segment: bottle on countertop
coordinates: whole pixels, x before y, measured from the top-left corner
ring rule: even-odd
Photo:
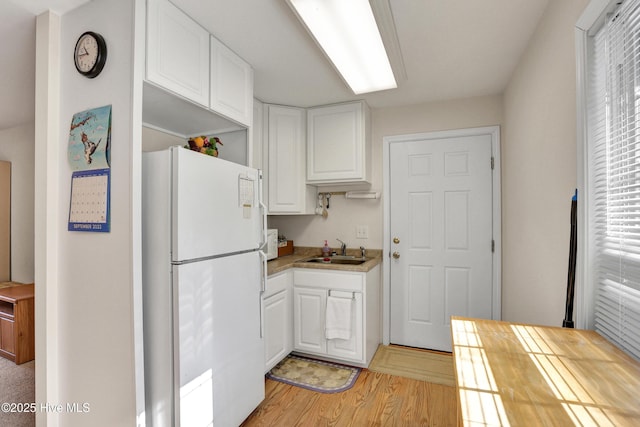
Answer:
[[[328,245],[328,241],[326,240],[324,241],[324,245],[322,248],[322,256],[325,257],[329,257],[331,253],[331,249]]]

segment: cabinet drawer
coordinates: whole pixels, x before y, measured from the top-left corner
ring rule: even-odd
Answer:
[[[363,292],[363,285],[364,277],[363,273],[352,272],[336,271],[305,269],[296,269],[294,272],[294,286],[299,286],[312,287],[322,289],[341,290]]]
[[[291,286],[291,277],[290,272],[284,272],[267,278],[266,288],[264,294],[265,298],[285,290],[289,289]]]

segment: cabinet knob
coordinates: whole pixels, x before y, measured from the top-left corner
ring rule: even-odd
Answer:
[[[392,256],[395,260],[396,259],[400,258],[400,256],[399,252],[395,251],[397,252],[393,252]]]
[[[396,237],[393,238],[393,243],[398,244],[400,243],[400,239]]]

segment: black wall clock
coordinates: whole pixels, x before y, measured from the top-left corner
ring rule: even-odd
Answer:
[[[93,78],[99,75],[105,65],[107,56],[107,47],[104,38],[98,33],[87,31],[80,36],[77,41],[74,52],[74,60],[75,66],[78,72],[88,78]]]

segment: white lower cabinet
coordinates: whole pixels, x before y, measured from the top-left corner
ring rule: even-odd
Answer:
[[[344,362],[364,367],[368,366],[376,350],[381,338],[380,309],[380,269],[378,265],[366,273],[329,270],[301,269],[294,270],[293,283],[293,351]],[[326,311],[327,299],[329,295],[352,300],[351,313],[351,333],[349,339],[326,339],[325,334]]]
[[[289,270],[268,278],[265,292],[262,298],[262,307],[264,327],[265,373],[271,369],[291,352],[293,347],[292,342],[293,321],[292,312],[292,278],[293,272]]]
[[[294,287],[294,347],[295,351],[324,355],[347,360],[362,361],[363,342],[362,337],[363,330],[362,325],[362,294],[358,292],[343,292],[301,287]],[[335,296],[352,300],[351,330],[351,339],[325,339],[325,318],[327,298],[330,292]]]
[[[318,354],[326,354],[327,348],[326,340],[324,337],[324,315],[326,308],[326,304],[327,290],[301,287],[296,286],[294,289],[294,350]]]

